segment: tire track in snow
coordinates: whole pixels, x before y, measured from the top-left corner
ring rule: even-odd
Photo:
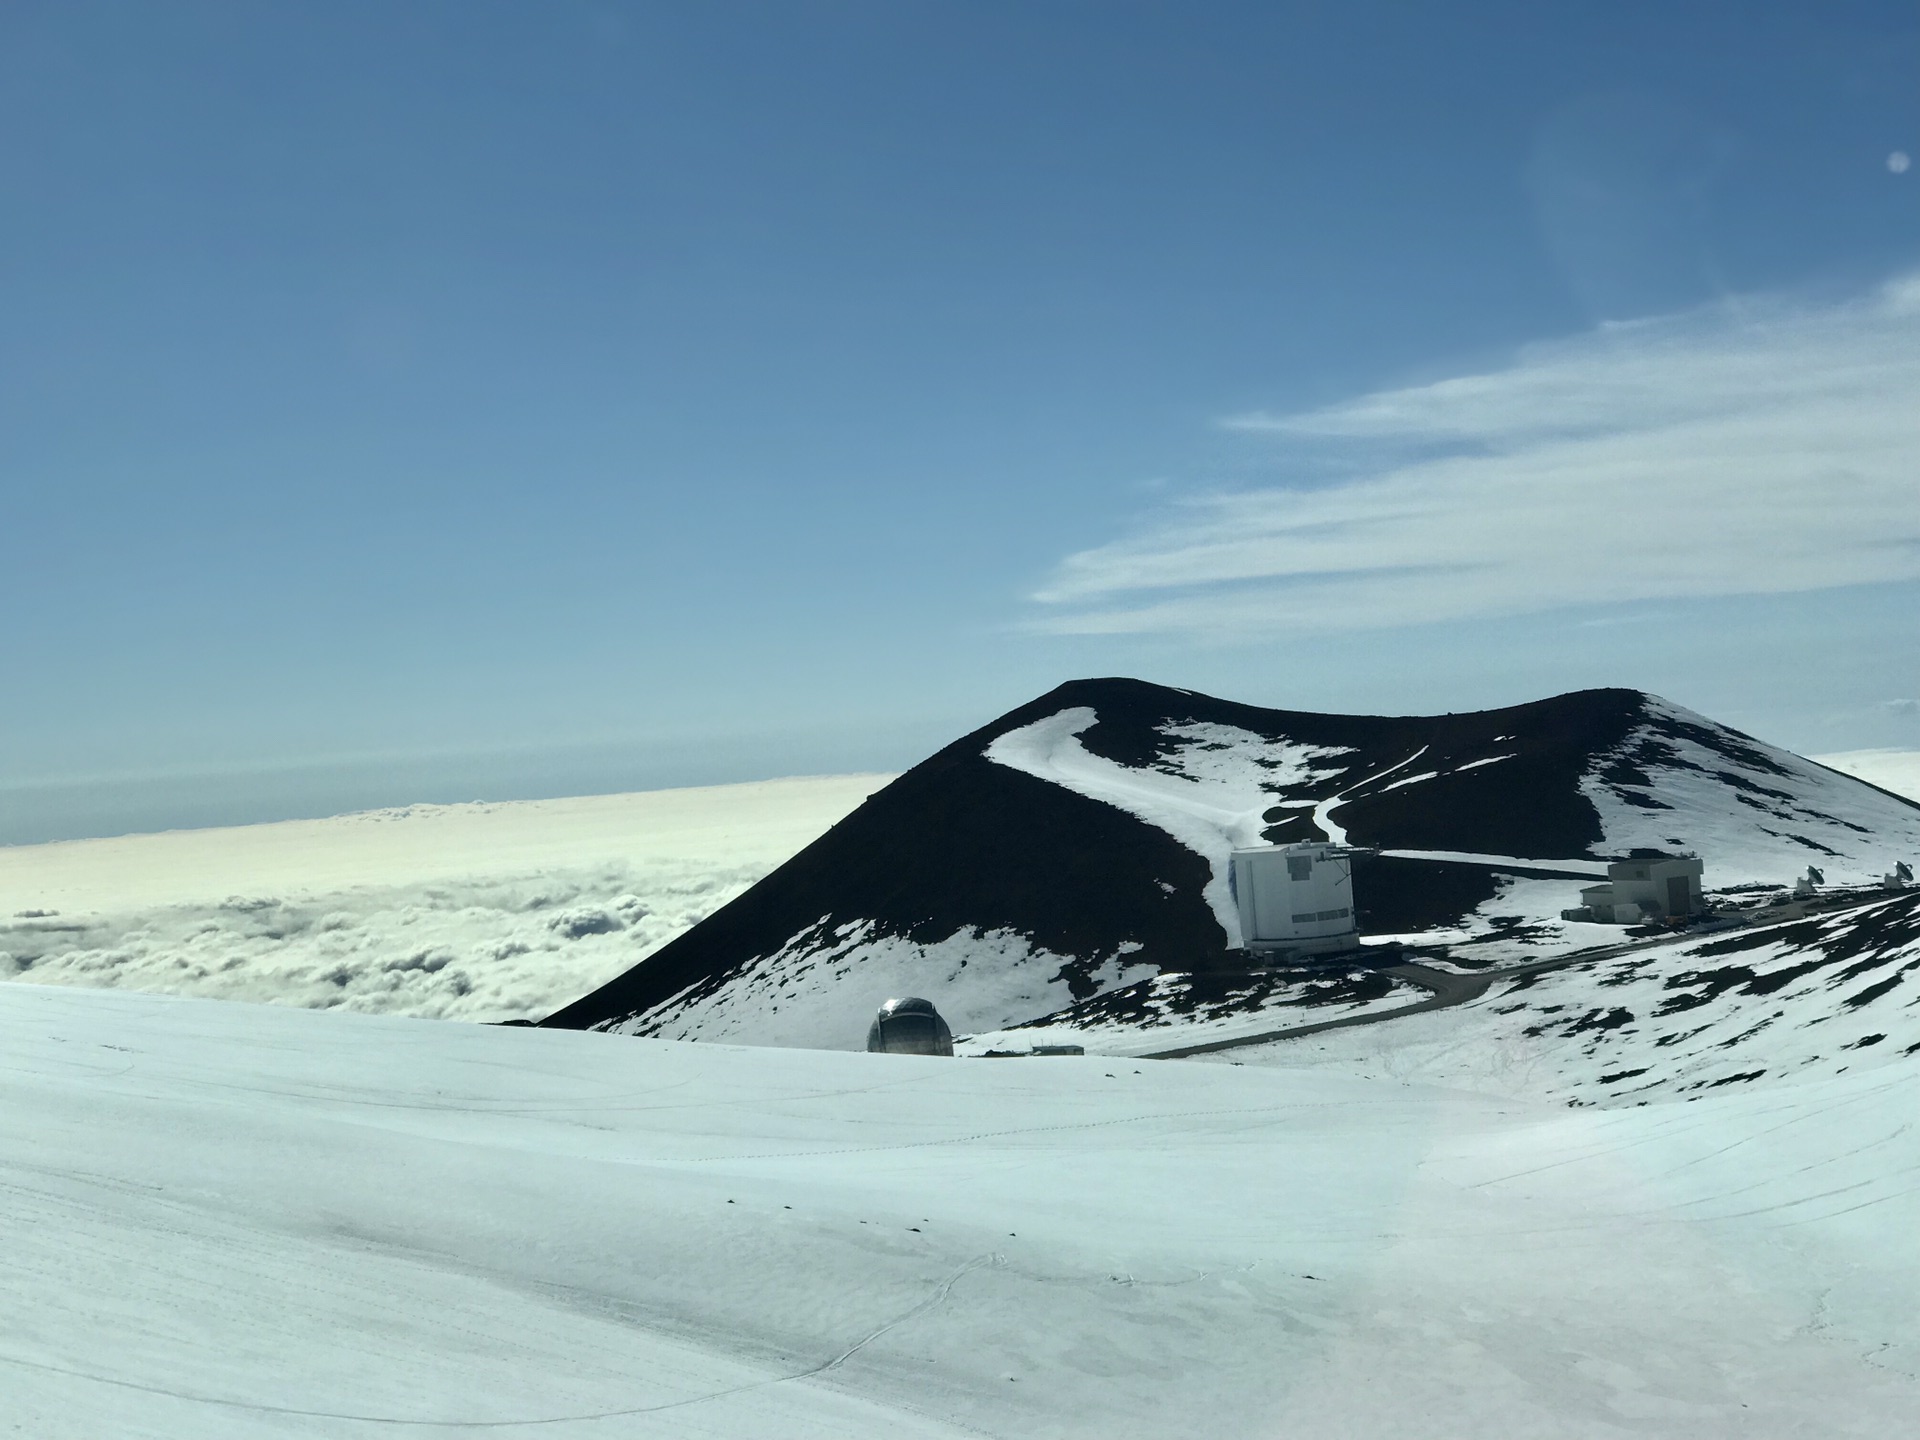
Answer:
[[[698,1395],[651,1405],[552,1416],[493,1419],[420,1419],[277,1405],[218,1396],[98,1374],[71,1367],[0,1354],[0,1363],[186,1402],[264,1414],[342,1421],[356,1424],[431,1429],[496,1429],[590,1423],[608,1419],[662,1413],[817,1376],[838,1368],[875,1341],[943,1304],[959,1281],[976,1269],[1005,1266],[1005,1257],[995,1251],[966,1261],[936,1287],[933,1293],[902,1314],[881,1325],[832,1358],[790,1374],[773,1376]]]

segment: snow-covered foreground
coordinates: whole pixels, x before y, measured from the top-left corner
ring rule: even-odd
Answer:
[[[328,819],[0,848],[0,978],[192,994],[314,1007],[478,1020],[538,1017],[606,981],[701,920],[821,834],[892,777],[865,774],[543,801],[412,807]]]
[[[1875,1436],[1904,1433],[1920,1406],[1920,1217],[1914,1063],[1595,1110],[1319,1071],[1104,1059],[943,1060],[661,1042],[19,985],[0,987],[0,1172],[10,1225],[0,1288],[0,1416],[34,1438],[386,1436],[479,1430],[509,1436]]]

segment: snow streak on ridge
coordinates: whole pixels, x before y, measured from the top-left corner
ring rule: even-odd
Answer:
[[[1261,843],[1265,812],[1275,804],[1274,792],[1296,787],[1312,780],[1311,761],[1344,751],[1271,740],[1232,726],[1207,723],[1162,725],[1159,734],[1185,743],[1152,768],[1131,768],[1089,752],[1078,738],[1098,721],[1096,710],[1081,705],[997,736],[984,750],[987,759],[1113,806],[1164,831],[1207,860],[1213,873],[1203,893],[1231,948],[1241,944],[1237,910],[1229,889],[1231,850]]]

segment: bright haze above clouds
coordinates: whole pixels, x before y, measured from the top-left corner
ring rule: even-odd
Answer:
[[[1859,298],[1825,304],[1766,298],[1723,302],[1660,318],[1609,323],[1576,338],[1527,347],[1507,366],[1292,414],[1248,413],[1221,421],[1226,428],[1271,440],[1277,470],[1299,470],[1292,482],[1193,497],[1150,518],[1134,536],[1068,557],[1036,598],[1054,611],[1038,624],[1065,633],[1175,632],[1216,635],[1385,626],[1521,614],[1561,607],[1806,591],[1920,579],[1920,277],[1906,277]],[[1331,453],[1345,472],[1326,477]]]

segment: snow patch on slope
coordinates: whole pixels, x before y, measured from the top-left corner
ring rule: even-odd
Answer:
[[[1013,930],[964,928],[938,942],[922,943],[900,935],[877,934],[873,921],[858,921],[829,930],[825,916],[774,953],[747,962],[716,991],[680,995],[646,1013],[603,1027],[614,1032],[668,1039],[826,1049],[862,1049],[874,1010],[886,999],[906,995],[931,996],[955,1034],[999,1029],[1070,1004],[1081,994],[1116,986],[1156,969],[1125,958],[1139,947],[1122,945],[1119,953],[1093,966],[1050,951]]]
[[[1382,793],[1431,780],[1438,777],[1442,772],[1438,771],[1425,771],[1393,781],[1381,788]]]
[[[955,1047],[958,1055],[1023,1054],[1041,1045],[1078,1045],[1091,1055],[1140,1056],[1181,1047],[1402,1008],[1428,999],[1428,992],[1379,970],[1356,968],[1347,971],[1323,970],[1308,974],[1280,971],[1233,974],[1164,973],[1105,993],[1064,1012],[1004,1030],[970,1036]]]
[[[1213,723],[1164,725],[1158,733],[1180,743],[1148,768],[1129,767],[1089,752],[1078,738],[1099,719],[1094,708],[1072,707],[996,737],[984,750],[987,759],[1118,808],[1163,831],[1208,861],[1213,873],[1203,893],[1231,947],[1241,945],[1237,910],[1229,890],[1231,850],[1262,843],[1265,812],[1273,807],[1276,793],[1311,782],[1313,761],[1347,751],[1271,740],[1235,727]]]
[[[1833,884],[1870,882],[1892,868],[1896,860],[1920,861],[1920,807],[1877,793],[1787,751],[1741,735],[1670,702],[1648,696],[1647,720],[1584,778],[1581,788],[1598,812],[1605,835],[1600,849],[1621,855],[1634,848],[1696,850],[1707,864],[1707,885],[1749,882],[1787,883],[1815,864]]]
[[[1474,1088],[1583,1105],[1638,1104],[1652,1097],[1700,1097],[1725,1090],[1876,1069],[1920,1054],[1920,894],[1909,894],[1859,908],[1766,928],[1656,946],[1621,957],[1502,983],[1468,1005],[1366,1028],[1231,1052],[1236,1061],[1294,1067],[1324,1064],[1346,1072]]]
[[[1411,764],[1430,748],[1423,744],[1419,749],[1401,761],[1374,772],[1346,786],[1339,792],[1318,802],[1313,808],[1313,821],[1331,843],[1345,846],[1348,842],[1347,831],[1331,818],[1334,810],[1344,804],[1355,791]],[[1432,779],[1432,774],[1423,778]]]
[[[1493,855],[1477,852],[1383,848],[1378,853],[1384,857],[1473,864],[1524,872],[1561,872],[1582,877],[1607,878],[1608,862],[1585,860],[1533,859],[1522,857]]]

